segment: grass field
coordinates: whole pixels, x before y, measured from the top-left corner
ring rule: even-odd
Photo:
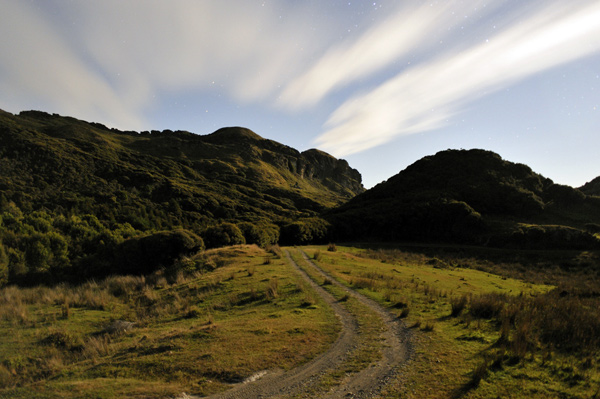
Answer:
[[[588,398],[600,397],[600,353],[596,336],[600,336],[600,316],[597,299],[584,299],[558,295],[553,286],[530,283],[480,270],[486,266],[470,258],[459,259],[455,256],[446,259],[396,250],[368,250],[346,247],[336,247],[315,246],[303,248],[320,266],[335,278],[383,304],[402,318],[414,333],[415,355],[402,372],[401,377],[382,395],[387,398],[483,398],[510,397],[547,398],[551,397]],[[504,263],[503,269],[506,273],[510,268]]]
[[[175,397],[183,392],[202,395],[226,389],[228,382],[240,381],[258,371],[273,368],[292,368],[321,352],[336,338],[338,326],[334,315],[283,260],[256,247],[244,246],[206,252],[200,255],[218,267],[212,272],[166,277],[160,274],[144,277],[116,277],[78,287],[61,286],[24,289],[9,287],[0,291],[0,362],[0,398],[54,398]],[[107,333],[116,319],[135,323],[128,331]]]
[[[204,272],[170,274],[161,272],[146,276],[121,276],[75,286],[21,288],[7,287],[0,292],[0,398],[112,398],[119,397],[158,398],[175,397],[184,392],[203,396],[226,389],[229,383],[240,381],[262,370],[277,368],[290,369],[321,353],[336,339],[339,328],[338,319],[277,252],[269,253],[252,245],[203,252],[185,262],[204,265]],[[593,253],[576,254],[576,263],[560,260],[561,267],[551,268],[552,260],[525,263],[428,251],[372,250],[329,245],[289,249],[301,267],[306,266],[299,251],[304,251],[333,278],[376,300],[405,321],[412,332],[414,355],[382,394],[383,398],[600,398],[600,299]],[[322,376],[314,397],[340,382],[346,373],[357,371],[380,356],[380,344],[377,339],[380,320],[330,282],[313,274],[316,281],[334,295],[358,320],[362,339],[356,352],[340,369]]]

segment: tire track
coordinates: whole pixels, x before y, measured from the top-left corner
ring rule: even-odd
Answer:
[[[263,377],[251,382],[239,384],[227,391],[206,397],[212,399],[238,399],[283,398],[292,396],[301,397],[318,383],[321,376],[340,367],[358,346],[358,324],[356,318],[351,314],[328,292],[314,281],[291,257],[289,252],[284,250],[288,262],[333,310],[340,321],[342,328],[338,338],[329,349],[306,364],[285,372],[278,370],[267,371]],[[301,252],[308,265],[321,275],[327,278],[380,316],[384,322],[386,329],[382,334],[383,344],[381,359],[368,367],[345,378],[342,383],[320,397],[333,399],[342,398],[370,398],[379,393],[395,373],[397,367],[408,359],[407,341],[408,332],[393,315],[375,302],[354,291],[338,282],[312,262],[305,253]]]
[[[346,378],[335,390],[322,398],[348,398],[365,399],[374,397],[383,389],[398,372],[398,368],[408,360],[411,349],[409,338],[410,332],[397,317],[376,302],[342,284],[318,266],[302,250],[302,256],[312,268],[331,281],[335,285],[340,288],[379,315],[383,321],[386,328],[382,335],[383,343],[382,358],[368,367]]]

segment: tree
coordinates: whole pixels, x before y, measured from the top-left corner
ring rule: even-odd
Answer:
[[[204,232],[204,238],[207,248],[214,248],[235,245],[245,244],[246,241],[242,232],[238,226],[232,223],[222,223],[218,225],[210,227]]]
[[[52,253],[49,247],[47,246],[48,242],[42,234],[35,234],[29,238],[25,255],[26,262],[29,269],[35,272],[46,272],[49,270]]]
[[[312,243],[324,243],[328,240],[330,224],[323,219],[316,217],[311,218],[307,218],[284,225],[281,230],[281,240],[284,245],[304,245]]]
[[[162,267],[169,268],[181,257],[200,250],[204,249],[204,242],[199,236],[187,230],[180,229],[172,231],[163,231],[140,237],[133,238],[125,241],[114,250],[106,254],[108,259],[103,259],[107,262],[117,266],[114,272],[122,274],[143,274],[150,273]],[[107,273],[109,270],[95,271]]]
[[[279,228],[275,225],[266,223],[258,225],[248,222],[243,222],[237,225],[242,232],[247,244],[255,244],[263,248],[277,243],[279,239]]]
[[[1,241],[0,244],[0,287],[4,286],[8,281],[8,277],[9,273],[8,267],[9,259],[7,254]]]

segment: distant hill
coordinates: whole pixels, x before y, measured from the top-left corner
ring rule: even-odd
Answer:
[[[537,248],[582,247],[596,247],[599,243],[591,233],[600,221],[600,198],[586,196],[582,191],[566,186],[558,185],[531,170],[528,166],[503,160],[498,154],[483,150],[448,150],[423,158],[396,175],[326,214],[325,218],[332,223],[338,238],[347,240],[422,241],[454,242],[500,246]]]
[[[5,274],[26,276],[32,271],[43,274],[56,269],[64,270],[72,266],[106,262],[124,240],[169,231],[181,231],[134,242],[125,248],[170,237],[177,248],[192,248],[198,244],[198,234],[208,244],[214,246],[246,242],[264,245],[277,242],[282,228],[300,219],[307,220],[322,230],[323,221],[316,220],[320,213],[364,191],[359,172],[349,167],[348,163],[317,150],[301,152],[240,127],[223,128],[207,135],[171,130],[138,132],[110,129],[103,125],[37,111],[28,111],[15,115],[0,110],[0,286]],[[3,271],[3,259],[8,259],[9,272]]]
[[[579,190],[588,195],[596,196],[600,196],[600,177],[596,177],[596,178],[579,188]]]
[[[15,115],[0,112],[0,191],[6,199],[26,208],[91,212],[102,219],[127,221],[136,227],[147,229],[162,224],[185,225],[197,223],[210,224],[212,220],[224,219],[252,221],[262,219],[273,221],[280,219],[315,215],[328,207],[337,205],[363,191],[360,174],[343,161],[316,150],[310,150],[303,153],[274,141],[264,139],[250,130],[238,127],[221,129],[209,135],[198,135],[183,131],[125,132],[107,128],[102,125],[35,111]],[[144,210],[162,213],[155,223],[143,214]]]

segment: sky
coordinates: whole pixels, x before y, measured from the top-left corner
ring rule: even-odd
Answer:
[[[303,151],[314,147],[346,160],[361,173],[367,189],[393,176],[422,157],[447,149],[481,148],[494,151],[508,161],[522,163],[557,183],[578,187],[600,175],[600,0],[449,0],[445,1],[235,0],[0,0],[0,109],[13,113],[34,109],[100,123],[123,130],[184,130],[205,135],[225,126],[245,126],[260,135]]]

